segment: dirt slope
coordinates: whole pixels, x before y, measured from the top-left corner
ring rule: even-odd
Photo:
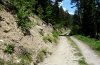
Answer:
[[[70,42],[66,37],[62,36],[61,38],[60,36],[59,44],[58,45],[53,52],[54,52],[53,55],[52,55],[44,60],[42,63],[38,64],[39,65],[79,65],[77,61],[79,58],[74,55],[75,52],[73,47],[71,46]]]
[[[19,60],[18,56],[21,52],[22,51],[23,53],[23,50],[19,48],[21,47],[27,51],[28,52],[32,54],[32,58],[33,62],[35,61],[38,54],[42,49],[48,48],[48,50],[51,50],[54,46],[52,42],[52,45],[49,41],[49,44],[44,42],[43,37],[40,33],[41,31],[41,27],[43,30],[43,34],[44,36],[48,34],[51,35],[53,34],[51,33],[53,29],[52,26],[48,25],[48,26],[44,23],[43,22],[40,18],[35,15],[30,17],[29,17],[32,22],[33,20],[36,24],[30,31],[30,35],[28,35],[24,36],[24,35],[20,29],[21,28],[18,28],[16,23],[15,16],[14,16],[8,12],[6,11],[0,11],[0,16],[2,19],[2,20],[0,19],[0,59],[5,59],[3,60],[7,61],[12,59],[12,55],[6,54],[3,52],[6,47],[5,45],[6,43],[10,43],[15,44],[15,46],[14,51],[15,49],[13,56],[13,61],[16,62]]]
[[[81,51],[83,55],[86,60],[86,62],[90,65],[100,65],[100,57],[92,50],[91,49],[91,48],[81,41],[73,37],[70,37],[78,46]]]

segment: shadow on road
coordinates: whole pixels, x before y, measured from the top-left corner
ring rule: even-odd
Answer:
[[[63,34],[59,35],[60,36],[72,36],[70,35],[61,35]]]

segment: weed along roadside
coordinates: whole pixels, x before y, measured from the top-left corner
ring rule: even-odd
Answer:
[[[87,37],[80,35],[74,35],[74,37],[75,37],[82,41],[86,44],[92,48],[90,49],[93,49],[99,56],[100,54],[100,50],[99,52],[100,48],[100,41],[98,40],[96,40],[92,38]]]
[[[90,65],[92,64],[93,65],[99,65],[100,63],[100,57],[87,45],[83,42],[73,37],[70,37],[77,45],[81,51],[87,63]]]
[[[69,41],[70,39],[71,44],[75,49],[76,53],[73,55],[78,56],[81,58],[78,60],[79,65],[88,65],[84,57],[83,56],[82,52],[80,50],[75,42],[68,36],[67,37]]]
[[[75,51],[75,47],[74,49],[73,46],[69,43],[71,43],[65,36],[61,36],[60,35],[59,40],[57,47],[56,46],[54,51],[53,51],[52,55],[44,59],[45,60],[37,65],[79,65],[79,63],[78,60],[79,62],[80,57],[75,55],[75,53],[77,53],[77,51]],[[84,64],[84,62],[80,60],[81,65],[83,62]]]

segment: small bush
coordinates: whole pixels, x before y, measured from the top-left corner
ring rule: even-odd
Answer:
[[[45,42],[49,42],[48,41],[52,43],[53,41],[53,37],[49,35],[48,36],[44,36],[43,39]]]
[[[26,10],[23,6],[20,10],[19,8],[19,12],[17,14],[17,21],[16,21],[18,25],[19,28],[20,26],[23,33],[27,33],[28,30],[31,29],[31,28],[33,24],[33,22],[30,22],[28,18],[29,14],[29,11],[24,11]]]
[[[24,54],[20,54],[19,57],[20,58],[23,60],[28,61],[26,62],[31,62],[32,60],[31,54],[30,53],[26,53]]]
[[[22,46],[17,47],[20,49],[20,53],[18,57],[22,60],[20,61],[23,61],[24,63],[24,61],[28,63],[30,63],[32,60],[32,55],[27,49]]]
[[[53,54],[47,50],[47,48],[43,49],[38,53],[37,60],[35,64],[36,65],[40,62],[44,61],[42,60],[48,55],[46,54],[51,54],[49,55]]]
[[[37,58],[38,60],[38,62],[42,62],[45,56],[45,53],[42,51],[40,51]]]
[[[79,64],[82,65],[88,65],[84,60],[84,58],[82,58],[79,60]]]
[[[44,36],[43,39],[45,43],[48,42],[48,37],[46,36]]]
[[[56,38],[55,38],[52,40],[56,43],[58,43],[58,39]]]
[[[15,45],[10,43],[11,44],[6,44],[6,49],[5,47],[4,52],[10,54],[14,53],[14,51]]]
[[[20,0],[22,1],[18,0],[9,0],[9,2],[11,5],[12,6],[16,8],[18,12],[17,11],[17,16],[16,20],[18,27],[20,27],[23,33],[26,35],[30,33],[29,30],[32,26],[33,22],[30,21],[28,17],[29,17],[33,9],[34,9],[33,6],[35,4],[35,0],[29,0],[31,1],[25,0]]]
[[[53,42],[58,43],[58,39],[52,36],[48,35],[49,36],[44,36],[43,39],[45,42],[49,42],[48,41],[52,43]]]
[[[57,31],[55,30],[52,31],[53,37],[58,38],[59,35]]]

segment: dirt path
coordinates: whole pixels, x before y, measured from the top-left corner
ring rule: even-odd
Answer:
[[[86,62],[90,65],[100,65],[100,58],[94,51],[90,49],[90,47],[85,44],[81,41],[73,37],[70,37],[78,46],[80,49],[83,55],[86,60]]]
[[[68,39],[66,37],[62,37],[60,36],[59,44],[58,45],[56,49],[52,55],[44,60],[43,62],[38,64],[39,65],[78,65],[78,61],[77,63],[78,57],[75,56],[74,53],[75,52],[70,44],[70,40],[69,42]]]

